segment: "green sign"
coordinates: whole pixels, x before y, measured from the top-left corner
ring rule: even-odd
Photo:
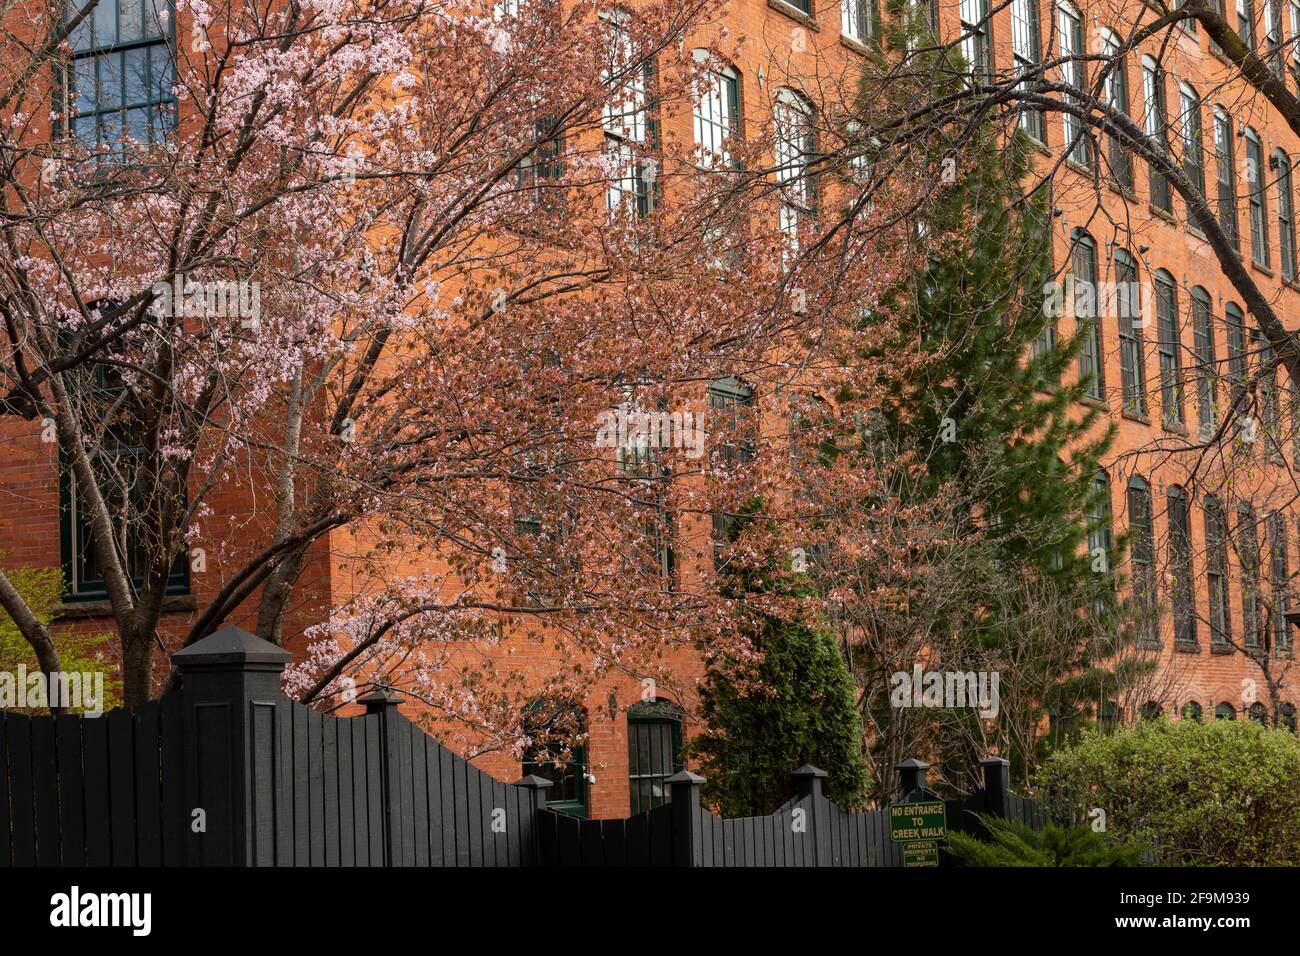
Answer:
[[[938,855],[939,845],[937,841],[918,841],[903,844],[901,852],[904,867],[935,867],[939,866]]]
[[[889,806],[889,820],[890,836],[893,841],[904,844],[925,841],[943,841],[946,837],[946,821],[945,806],[942,801],[927,801],[912,803],[897,803]]]

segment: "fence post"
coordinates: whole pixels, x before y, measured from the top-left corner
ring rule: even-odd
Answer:
[[[673,858],[675,867],[698,867],[702,865],[702,848],[698,833],[701,811],[700,791],[705,778],[684,770],[667,778],[665,782],[671,786],[671,815],[673,830]]]
[[[411,844],[403,830],[403,790],[400,784],[400,760],[397,751],[398,735],[394,726],[397,719],[406,720],[397,709],[406,700],[383,685],[372,685],[371,691],[356,701],[364,707],[366,716],[376,715],[379,719],[381,760],[381,800],[384,811],[383,818],[385,866],[409,866],[413,862],[408,859]]]
[[[181,672],[182,684],[185,821],[187,829],[186,860],[189,865],[246,866],[274,861],[273,828],[271,841],[256,839],[273,813],[276,780],[274,767],[270,769],[270,779],[258,774],[258,759],[274,753],[275,709],[285,699],[279,690],[283,667],[293,658],[289,652],[231,624],[172,655],[172,662]],[[198,819],[205,824],[195,832]]]
[[[914,790],[926,788],[926,773],[931,765],[915,758],[909,758],[896,764],[894,768],[900,772],[900,795],[904,797]]]
[[[984,786],[984,812],[1004,818],[1009,817],[1009,761],[1003,758],[990,756],[981,760],[980,764],[983,770]]]
[[[530,808],[527,812],[527,838],[528,852],[523,854],[533,866],[544,866],[539,825],[539,813],[546,807],[548,790],[554,782],[535,774],[530,774],[515,782],[513,786],[523,789]]]
[[[829,814],[824,805],[827,801],[824,792],[823,780],[828,776],[826,772],[807,763],[793,772],[796,795],[800,800],[809,799],[813,824],[809,832],[813,835],[813,866],[832,866],[832,854],[829,827]]]

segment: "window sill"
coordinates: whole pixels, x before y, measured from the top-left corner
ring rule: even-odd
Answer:
[[[1103,411],[1109,412],[1110,408],[1109,404],[1106,400],[1092,396],[1086,395],[1082,395],[1079,400],[1080,404]]]
[[[802,24],[815,31],[820,32],[820,26],[814,17],[781,0],[767,0],[768,7]]]
[[[1224,643],[1213,643],[1210,648],[1210,653],[1216,655],[1230,655],[1234,653],[1235,649],[1232,645]]]
[[[1152,424],[1152,420],[1147,415],[1140,413],[1124,409],[1120,411],[1122,418],[1149,426]]]
[[[1087,166],[1081,164],[1075,160],[1067,157],[1064,162],[1065,167],[1076,173],[1092,178],[1094,177],[1093,170]]]
[[[1177,221],[1172,213],[1161,209],[1148,203],[1148,211],[1156,217],[1172,225],[1177,225]]]
[[[1253,270],[1261,273],[1271,278],[1275,278],[1275,274],[1270,267],[1256,263],[1252,257],[1250,265]]]
[[[103,599],[86,601],[66,601],[57,605],[54,609],[56,618],[69,619],[113,616],[111,600]],[[171,595],[164,597],[162,604],[162,613],[191,612],[197,610],[197,599],[194,594],[186,595]]]
[[[1183,438],[1189,438],[1189,431],[1185,425],[1177,422],[1162,420],[1161,426],[1163,431],[1167,433],[1176,435]]]
[[[1177,653],[1196,654],[1202,653],[1202,649],[1199,643],[1182,641],[1174,641],[1174,650]]]
[[[1106,182],[1110,190],[1130,202],[1136,203],[1138,199],[1137,195],[1133,187],[1120,184],[1111,179]]]
[[[1145,649],[1159,651],[1163,649],[1163,645],[1160,640],[1145,638],[1139,638],[1138,642],[1139,646]]]
[[[870,56],[873,52],[871,48],[863,41],[842,33],[840,37],[841,44],[848,49],[863,56]]]

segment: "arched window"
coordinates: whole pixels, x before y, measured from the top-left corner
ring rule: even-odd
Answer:
[[[1228,542],[1226,517],[1222,503],[1214,495],[1206,495],[1203,506],[1205,526],[1207,589],[1211,641],[1213,645],[1223,646],[1228,644],[1231,631],[1228,592]]]
[[[1155,276],[1155,289],[1162,418],[1166,425],[1180,426],[1184,424],[1183,395],[1183,385],[1181,371],[1180,327],[1176,286],[1173,278],[1166,270],[1158,270]]]
[[[1225,306],[1225,320],[1227,327],[1228,369],[1229,376],[1235,386],[1244,384],[1246,376],[1246,354],[1244,328],[1244,317],[1241,309],[1235,302],[1228,302]]]
[[[1282,726],[1294,733],[1297,731],[1297,717],[1295,705],[1288,703],[1284,703],[1279,706],[1279,721]]]
[[[1182,167],[1185,175],[1197,188],[1199,192],[1204,193],[1204,166],[1202,150],[1202,134],[1201,101],[1199,95],[1191,85],[1184,82],[1179,87],[1180,110],[1179,119],[1179,129],[1182,152]]]
[[[1249,196],[1249,210],[1253,263],[1268,268],[1270,259],[1268,239],[1265,181],[1261,141],[1257,133],[1248,126],[1245,131],[1246,150],[1245,171]]]
[[[1136,261],[1125,250],[1117,250],[1114,257],[1114,267],[1117,295],[1116,309],[1119,324],[1121,377],[1123,408],[1128,414],[1142,416],[1147,414],[1144,341],[1141,288],[1139,284]]]
[[[1289,607],[1289,582],[1288,535],[1286,517],[1280,512],[1275,512],[1268,518],[1268,529],[1270,561],[1270,600],[1269,617],[1271,629],[1272,648],[1277,654],[1288,655],[1290,648],[1289,624],[1285,617]]]
[[[1194,342],[1197,365],[1196,381],[1198,424],[1203,437],[1209,438],[1217,424],[1217,370],[1214,337],[1212,304],[1209,294],[1203,287],[1197,286],[1191,292]]]
[[[1086,53],[1082,18],[1077,8],[1067,0],[1059,0],[1057,8],[1062,80],[1067,86],[1067,98],[1073,105],[1083,108],[1088,92],[1088,85],[1085,66],[1081,59]],[[1081,118],[1067,110],[1062,112],[1063,120],[1063,144],[1068,153],[1069,160],[1083,167],[1090,166],[1090,142]]]
[[[1189,701],[1183,705],[1181,713],[1182,720],[1191,720],[1200,723],[1203,717],[1203,710],[1200,704],[1195,701]]]
[[[785,237],[784,262],[788,268],[799,251],[799,234],[812,217],[814,205],[814,192],[808,166],[817,150],[812,106],[805,97],[790,88],[782,88],[777,91],[773,107],[776,171],[783,201],[779,215],[781,230]]]
[[[1140,718],[1145,721],[1150,721],[1158,719],[1163,713],[1163,708],[1157,701],[1147,701],[1140,709]]]
[[[730,145],[728,141],[739,132],[741,87],[739,73],[730,65],[708,70],[701,78],[696,94],[694,109],[695,142],[702,154],[701,159],[707,166],[734,161],[728,155]],[[707,51],[697,50],[693,53],[697,61],[706,61],[709,55]]]
[[[1102,53],[1108,61],[1109,69],[1104,78],[1103,101],[1114,114],[1128,115],[1128,84],[1125,59],[1119,55],[1122,45],[1118,35],[1104,27],[1101,31]],[[1108,138],[1108,159],[1112,178],[1121,189],[1132,190],[1134,186],[1131,154],[1116,136]]]
[[[1243,625],[1243,638],[1246,647],[1258,647],[1260,643],[1259,568],[1259,546],[1254,505],[1243,501],[1237,507],[1237,520],[1238,524],[1236,538],[1241,577]]]
[[[1179,485],[1173,485],[1169,489],[1167,497],[1169,541],[1169,568],[1171,576],[1172,604],[1175,642],[1185,646],[1195,645],[1197,641],[1193,583],[1189,509],[1186,493]]]
[[[1131,538],[1130,556],[1133,598],[1140,615],[1139,628],[1144,640],[1157,641],[1155,592],[1154,549],[1151,491],[1147,482],[1139,476],[1134,476],[1129,479],[1127,494],[1127,504],[1129,527]]]
[[[1239,235],[1236,196],[1233,126],[1231,117],[1220,105],[1214,108],[1214,124],[1218,217],[1220,227],[1234,249],[1239,251]]]
[[[1217,705],[1215,709],[1215,720],[1236,720],[1236,711],[1234,707],[1231,703],[1225,701]]]
[[[675,705],[661,698],[650,702],[638,702],[628,710],[628,742],[630,809],[632,815],[650,810],[669,802],[670,794],[666,779],[683,769],[682,748],[682,711]]]
[[[1078,360],[1080,377],[1087,380],[1086,393],[1097,400],[1104,399],[1104,372],[1102,339],[1097,302],[1097,259],[1095,242],[1086,232],[1075,230],[1072,239],[1071,269],[1072,303],[1075,316],[1081,330],[1085,328],[1084,345]]]
[[[1250,705],[1248,713],[1249,719],[1253,722],[1265,727],[1269,726],[1269,717],[1267,709],[1262,703],[1257,702]]]
[[[547,806],[551,809],[577,816],[587,816],[589,812],[587,721],[585,709],[567,702],[543,698],[529,705],[524,714],[524,732],[531,739],[523,758],[523,776],[536,775],[551,781],[553,785],[547,791]]]
[[[1093,497],[1089,504],[1088,517],[1089,521],[1088,546],[1094,572],[1109,574],[1113,566],[1112,515],[1110,480],[1105,469],[1099,469],[1094,479],[1093,490]]]
[[[1279,149],[1273,153],[1270,163],[1276,179],[1279,238],[1279,252],[1282,276],[1286,281],[1295,281],[1297,272],[1294,213],[1291,164],[1286,153]]]
[[[1167,118],[1165,92],[1165,74],[1163,68],[1153,57],[1144,56],[1142,62],[1144,102],[1143,129],[1151,147],[1162,153],[1168,153]],[[1166,213],[1172,213],[1172,196],[1168,179],[1152,164],[1148,164],[1150,201],[1153,207]]]

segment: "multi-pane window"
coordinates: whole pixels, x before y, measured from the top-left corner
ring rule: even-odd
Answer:
[[[1103,50],[1109,69],[1104,73],[1103,98],[1105,103],[1113,113],[1128,115],[1128,90],[1125,60],[1119,56],[1120,46],[1119,38],[1111,31],[1103,30]],[[1108,137],[1108,157],[1111,175],[1117,185],[1125,189],[1133,189],[1133,170],[1131,154],[1117,136]]]
[[[1300,0],[1290,0],[1288,5],[1289,11],[1290,31],[1292,39],[1292,59],[1290,69],[1300,85],[1300,45],[1297,41],[1300,36]]]
[[[524,715],[524,732],[530,740],[523,757],[523,776],[536,775],[553,782],[546,792],[547,808],[580,817],[587,817],[589,810],[589,792],[587,776],[589,772],[587,745],[588,733],[586,711],[580,707],[547,699],[531,704]]]
[[[1147,414],[1145,368],[1144,335],[1142,325],[1142,306],[1135,261],[1124,250],[1117,250],[1114,258],[1117,293],[1116,302],[1120,339],[1120,361],[1123,409],[1130,414],[1143,416]]]
[[[1272,650],[1283,655],[1289,651],[1289,625],[1285,618],[1289,605],[1288,535],[1285,516],[1278,511],[1269,516],[1268,527],[1270,558],[1270,589],[1271,605],[1269,612],[1271,630]]]
[[[1228,591],[1228,544],[1226,515],[1222,503],[1214,495],[1207,495],[1204,503],[1207,591],[1211,640],[1213,644],[1220,645],[1228,643],[1231,630]]]
[[[1179,86],[1180,102],[1180,113],[1179,124],[1182,155],[1182,166],[1184,173],[1196,188],[1198,192],[1204,193],[1204,166],[1202,150],[1202,126],[1200,97],[1190,85],[1184,83]]]
[[[1185,720],[1190,720],[1199,723],[1203,720],[1203,708],[1197,701],[1188,701],[1183,707],[1181,711],[1181,717]]]
[[[1185,645],[1197,643],[1195,614],[1189,512],[1186,494],[1180,486],[1175,485],[1170,488],[1167,496],[1169,539],[1169,570],[1171,577],[1172,605],[1175,642]]]
[[[874,0],[841,0],[842,35],[859,42],[865,42],[874,35],[876,14]]]
[[[1246,174],[1249,190],[1249,210],[1252,251],[1252,259],[1256,264],[1268,268],[1270,259],[1267,224],[1266,197],[1261,142],[1254,130],[1248,127],[1245,131],[1246,151]]]
[[[710,165],[727,159],[730,139],[738,133],[740,110],[740,91],[739,76],[734,69],[727,67],[719,71],[710,70],[704,77],[695,102],[694,117],[695,142],[702,152],[703,161]]]
[[[1168,148],[1165,93],[1164,88],[1164,70],[1152,57],[1143,57],[1143,83],[1144,101],[1143,130],[1151,148],[1162,154],[1166,154]],[[1154,164],[1148,163],[1150,202],[1154,208],[1167,213],[1172,212],[1172,197],[1169,181]]]
[[[708,432],[711,437],[710,460],[716,468],[727,469],[741,467],[754,459],[756,452],[755,439],[756,427],[753,391],[732,377],[713,383],[708,390]],[[720,510],[713,513],[713,535],[715,551],[715,570],[722,570],[724,563],[723,552],[738,532],[742,522],[740,515]]]
[[[1110,575],[1113,567],[1113,527],[1109,477],[1103,468],[1098,472],[1094,480],[1093,495],[1088,508],[1088,535],[1087,542],[1090,564],[1094,573]],[[1094,608],[1099,617],[1107,612],[1107,601],[1100,597]],[[1113,583],[1114,578],[1108,577],[1108,581]]]
[[[815,153],[815,133],[810,104],[799,94],[787,88],[779,91],[773,109],[775,128],[775,153],[777,178],[781,186],[780,228],[785,238],[785,257],[787,266],[798,252],[800,232],[813,215],[814,193],[808,166]]]
[[[610,175],[606,190],[607,206],[612,211],[644,216],[653,208],[656,161],[649,153],[654,142],[649,106],[653,75],[650,61],[639,56],[635,43],[628,29],[628,13],[620,10],[612,14],[605,23],[608,34],[607,63],[603,76],[611,91],[603,113],[603,128]]]
[[[684,769],[682,738],[682,711],[670,702],[658,699],[636,703],[628,710],[628,743],[630,812],[633,816],[671,802],[671,789],[665,780]]]
[[[1284,78],[1285,69],[1282,52],[1283,38],[1282,29],[1281,0],[1263,0],[1263,14],[1262,21],[1265,32],[1265,56],[1270,68],[1276,73],[1279,78]]]
[[[1012,45],[1014,68],[1017,74],[1036,77],[1040,61],[1040,30],[1038,22],[1038,9],[1036,0],[1012,0],[1011,9]],[[1040,110],[1022,106],[1019,116],[1019,127],[1039,142],[1045,142],[1045,116]],[[1019,89],[1028,89],[1033,82],[1027,79],[1019,83]]]
[[[1198,422],[1202,435],[1207,437],[1217,423],[1216,362],[1211,298],[1204,288],[1196,286],[1191,293],[1194,343],[1197,365],[1196,381]]]
[[[783,0],[786,4],[806,14],[812,14],[812,0]]]
[[[1259,563],[1259,548],[1254,506],[1243,501],[1238,507],[1237,549],[1241,576],[1243,627],[1244,644],[1249,647],[1260,646]]]
[[[960,0],[959,6],[962,54],[973,77],[980,79],[988,77],[991,71],[989,32],[990,23],[987,0]]]
[[[1280,412],[1276,373],[1271,344],[1261,330],[1256,328],[1251,330],[1251,344],[1258,370],[1256,374],[1260,412],[1263,426],[1273,442],[1277,441],[1280,424]],[[1274,445],[1269,451],[1277,450]]]
[[[672,472],[663,464],[660,446],[644,433],[619,445],[618,460],[620,475],[637,489],[630,496],[642,503],[641,509],[644,513],[641,523],[643,533],[641,554],[635,555],[641,566],[664,581],[668,589],[674,588],[676,572],[676,556],[674,548],[675,524],[667,500],[667,485]],[[652,404],[655,410],[652,415],[667,416],[668,402],[662,398]],[[641,413],[643,409],[635,405],[629,390],[624,407],[635,413]]]
[[[1239,234],[1237,213],[1232,118],[1220,107],[1216,107],[1214,113],[1214,124],[1218,214],[1219,226],[1234,249],[1239,251]]]
[[[1251,721],[1266,727],[1269,725],[1269,719],[1267,709],[1263,704],[1259,702],[1252,703],[1248,710],[1248,716]]]
[[[1086,380],[1086,394],[1097,399],[1104,399],[1104,371],[1101,330],[1097,306],[1097,260],[1095,243],[1087,234],[1076,230],[1072,253],[1071,281],[1072,285],[1074,313],[1081,329],[1084,329],[1084,344],[1079,356],[1079,376]]]
[[[1131,541],[1130,554],[1133,600],[1140,613],[1140,624],[1142,636],[1148,640],[1154,640],[1156,635],[1155,600],[1154,536],[1152,518],[1152,503],[1150,487],[1146,481],[1137,475],[1129,479],[1126,500]]]
[[[161,142],[175,123],[176,109],[170,2],[166,0],[102,0],[71,34],[72,60],[67,82],[70,130],[87,149],[96,150],[101,157],[123,154],[127,140],[144,145]],[[68,0],[67,17],[75,16],[82,5]]]
[[[563,145],[561,137],[557,134],[555,121],[548,119],[538,119],[534,124],[534,142],[540,144],[516,166],[516,183],[520,190],[538,206],[548,206],[560,198],[561,181],[564,171],[562,160]]]
[[[1254,13],[1253,8],[1253,0],[1235,0],[1235,6],[1237,17],[1237,32],[1246,47],[1253,50],[1255,46]]]
[[[1162,270],[1155,275],[1155,290],[1162,411],[1162,420],[1169,425],[1182,425],[1184,421],[1178,306],[1176,288],[1172,276]]]
[[[1225,317],[1227,328],[1228,368],[1229,378],[1235,388],[1244,385],[1246,377],[1246,353],[1244,331],[1244,318],[1240,308],[1234,303],[1230,302],[1225,305]]]
[[[1215,709],[1215,720],[1223,720],[1236,721],[1236,708],[1229,702],[1224,701],[1219,703]]]
[[[1292,188],[1292,169],[1288,156],[1282,150],[1275,150],[1271,160],[1271,165],[1276,174],[1277,202],[1277,211],[1279,234],[1279,252],[1282,277],[1288,281],[1294,281],[1297,276],[1294,212]]]
[[[1086,69],[1082,57],[1085,51],[1082,20],[1078,10],[1068,3],[1059,3],[1058,8],[1058,26],[1060,33],[1062,81],[1071,89],[1067,94],[1068,105],[1080,110],[1085,109],[1085,98],[1087,91]],[[1063,112],[1064,146],[1068,151],[1068,159],[1082,166],[1089,165],[1090,157],[1089,143],[1082,118],[1067,108]]]

